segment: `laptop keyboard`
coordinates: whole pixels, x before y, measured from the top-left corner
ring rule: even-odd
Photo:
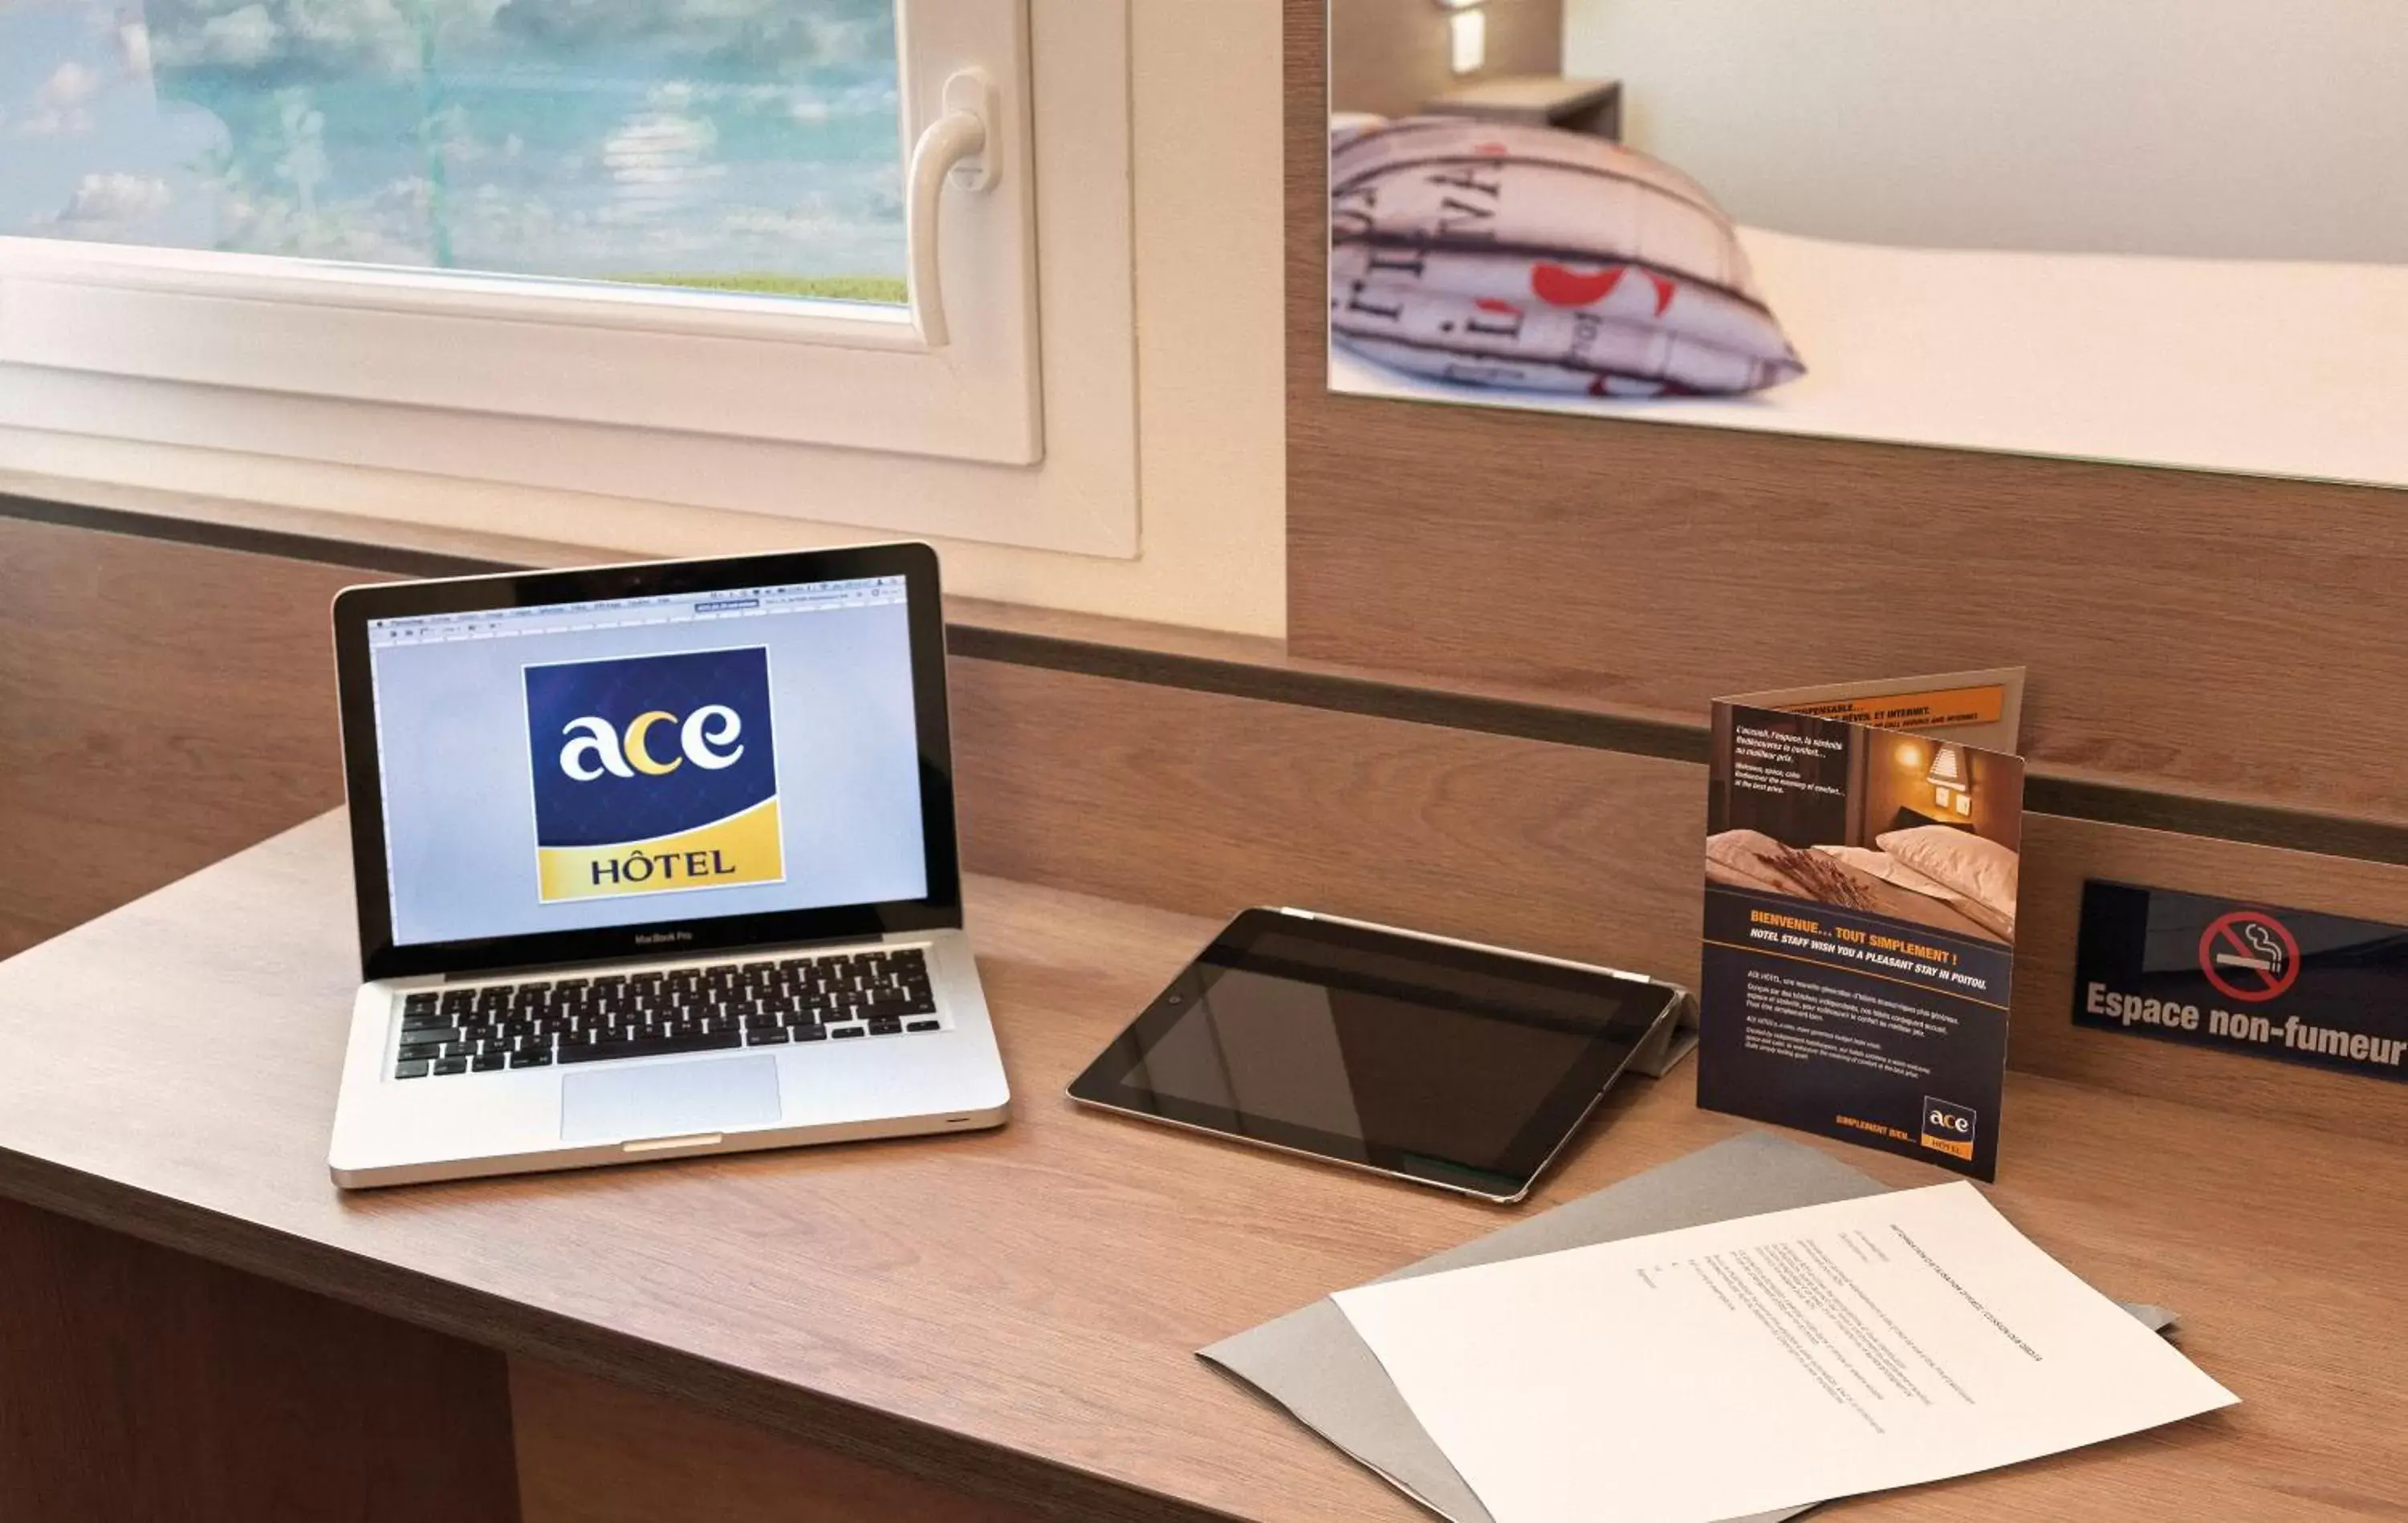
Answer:
[[[937,1031],[940,1026],[922,949],[905,947],[833,955],[690,966],[594,977],[572,977],[414,991],[406,996],[394,1073],[397,1079]]]

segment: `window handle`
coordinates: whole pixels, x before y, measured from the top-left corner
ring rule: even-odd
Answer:
[[[915,331],[928,349],[946,348],[950,334],[942,303],[939,268],[939,206],[947,181],[973,193],[986,192],[996,179],[993,155],[988,153],[989,123],[995,116],[995,86],[983,69],[965,68],[949,77],[942,92],[943,112],[921,133],[910,154],[906,230],[910,309]]]

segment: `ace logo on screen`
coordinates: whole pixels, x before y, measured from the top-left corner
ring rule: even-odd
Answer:
[[[767,649],[751,648],[528,666],[524,670],[540,897],[545,903],[779,882],[784,877]]]

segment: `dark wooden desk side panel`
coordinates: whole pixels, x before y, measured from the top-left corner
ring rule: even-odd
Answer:
[[[2030,760],[2131,781],[2391,820],[2408,819],[2408,774],[2370,761],[2407,750],[2408,576],[2408,492],[1332,395],[1326,390],[1326,150],[1322,0],[1287,0],[1288,633],[1293,655],[1444,676],[1526,684],[1648,709],[1699,714],[1713,695],[1772,687],[2027,662],[2034,672],[2026,728]]]
[[[322,1523],[515,1523],[518,1514],[506,1361],[497,1352],[7,1201],[0,1201],[0,1515],[13,1523],[236,1523],[288,1519]]]
[[[387,1523],[501,1523],[517,1516],[506,1366],[495,1352],[27,1208],[0,1206],[0,1474],[9,1523],[301,1518]],[[12,954],[337,804],[342,798],[326,609],[334,592],[374,573],[0,517],[0,957]]]
[[[0,517],[0,957],[7,956],[342,802],[327,605],[341,586],[382,578],[374,573]]]
[[[793,1438],[532,1359],[509,1359],[523,1523],[676,1523],[683,1518],[726,1523],[1037,1523],[1041,1516],[1009,1502],[960,1493]]]

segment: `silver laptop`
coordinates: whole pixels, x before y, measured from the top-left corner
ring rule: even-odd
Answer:
[[[337,1184],[355,1188],[996,1126],[1005,1118],[1009,1090],[962,919],[937,560],[928,546],[906,545],[380,585],[345,590],[334,616],[364,979],[354,1006],[329,1160]]]

